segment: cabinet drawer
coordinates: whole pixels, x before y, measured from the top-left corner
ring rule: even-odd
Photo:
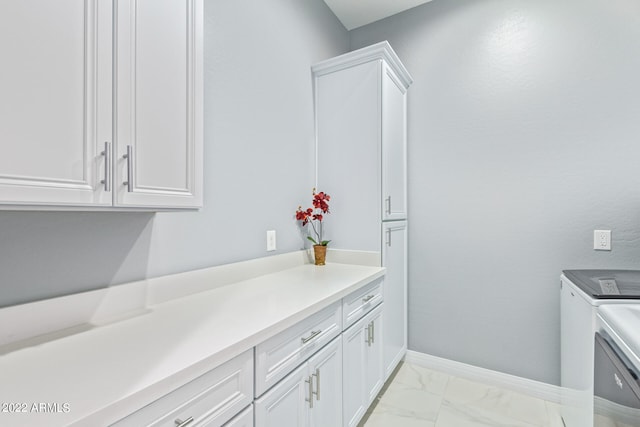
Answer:
[[[118,427],[129,426],[134,427],[149,426],[158,427],[162,426],[171,427],[176,427],[178,418],[184,422],[192,417],[196,423],[206,418],[208,427],[221,426],[248,405],[252,402],[253,368],[253,350],[251,349],[207,373],[199,377],[119,421],[113,425]]]
[[[342,317],[341,302],[337,302],[314,314],[266,341],[256,346],[255,377],[255,393],[257,398],[274,385],[334,338],[339,335],[342,330],[341,324]]]
[[[345,330],[383,301],[383,278],[379,278],[371,283],[343,298],[343,329]]]

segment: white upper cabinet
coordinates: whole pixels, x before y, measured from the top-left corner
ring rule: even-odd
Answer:
[[[200,207],[202,199],[202,0],[123,0],[109,1],[87,0],[31,0],[0,2],[0,43],[4,65],[0,69],[0,140],[3,154],[0,158],[0,207],[45,209],[106,207],[167,208]]]
[[[43,204],[74,205],[111,205],[111,194],[105,191],[101,181],[105,174],[103,157],[104,143],[112,140],[111,54],[112,26],[112,9],[108,2],[73,0],[56,1],[44,0],[0,1],[0,48],[3,64],[0,69],[0,144],[2,151],[0,158],[0,205]]]
[[[202,204],[202,29],[202,0],[117,0],[116,89],[116,184],[116,204],[127,206],[177,207],[194,207]]]
[[[317,150],[317,185],[319,189],[332,195],[332,211],[340,213],[340,220],[327,223],[327,236],[333,240],[332,246],[338,248],[379,251],[381,246],[380,221],[401,220],[407,218],[406,185],[406,104],[407,89],[413,80],[387,42],[382,42],[322,62],[313,66],[314,79]]]
[[[382,169],[383,220],[407,219],[407,211],[406,194],[407,190],[406,175],[406,97],[407,89],[389,66],[385,64],[382,70]]]

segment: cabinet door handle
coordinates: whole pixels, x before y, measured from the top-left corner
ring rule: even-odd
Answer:
[[[361,300],[363,301],[361,302],[366,303],[368,302],[375,297],[375,295],[369,295]]]
[[[371,321],[371,342],[372,344],[375,343],[375,325],[374,321]]]
[[[305,381],[308,385],[309,399],[305,398],[305,401],[309,402],[309,407],[312,408],[313,408],[313,391],[312,376],[309,376]]]
[[[387,237],[386,245],[390,247],[392,245],[391,242],[391,230],[389,227],[386,231]]]
[[[386,210],[386,212],[389,216],[391,213],[391,196],[389,196],[385,199],[387,207]]]
[[[318,367],[313,375],[312,373],[312,377],[315,376],[316,378],[316,390],[313,394],[317,395],[316,396],[316,400],[320,401],[320,371]]]
[[[127,153],[123,156],[127,161],[127,180],[123,184],[127,186],[127,192],[133,192],[133,188],[134,184],[133,179],[134,172],[133,167],[134,167],[133,148],[131,145],[127,145]]]
[[[371,324],[368,324],[366,328],[367,332],[367,337],[366,341],[369,347],[370,345],[371,347]]]
[[[176,426],[179,427],[184,427],[194,421],[193,417],[189,417],[189,418],[183,421],[179,419],[176,419],[175,422]]]
[[[310,336],[306,337],[307,338],[303,337],[301,339],[302,344],[305,344],[310,341],[317,337],[320,333],[321,335],[322,330],[318,330],[316,331],[312,331]]]
[[[104,189],[107,193],[111,191],[111,143],[105,140],[104,145],[104,151],[101,152],[101,155],[104,156],[105,164],[104,179],[100,181],[104,185]]]

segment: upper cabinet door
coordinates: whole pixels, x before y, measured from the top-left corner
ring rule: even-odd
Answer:
[[[112,140],[111,104],[111,75],[112,7],[110,2],[91,0],[29,0],[31,1],[0,1],[0,50],[3,64],[0,68],[0,144],[2,151],[0,158],[0,205],[99,205],[112,203],[111,194],[101,181],[105,179],[105,166],[109,159],[101,154]]]
[[[115,166],[117,205],[148,207],[200,207],[202,203],[202,51],[203,26],[202,0],[117,0],[116,43],[115,57],[117,74],[115,93],[116,113],[116,153]]]
[[[391,220],[406,219],[407,215],[406,192],[407,194],[406,176],[406,88],[398,79],[390,68],[386,64],[383,68],[382,85],[382,161],[383,165],[382,174],[383,209],[382,220]]]
[[[413,79],[387,42],[381,42],[321,62],[313,66],[315,98],[317,186],[333,196],[335,211],[340,211],[340,221],[331,221],[331,230],[327,230],[335,239],[332,244],[336,247],[372,251],[380,248],[380,221],[402,220],[407,218],[406,175],[406,93]]]

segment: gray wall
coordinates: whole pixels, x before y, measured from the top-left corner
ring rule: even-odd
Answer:
[[[309,204],[314,180],[313,109],[310,64],[346,52],[349,47],[348,33],[322,1],[276,0],[225,1],[205,0],[205,207],[199,212],[149,214],[145,213],[0,212],[0,307],[151,277],[297,250],[304,245],[292,215],[299,204]],[[278,249],[274,254],[265,252],[267,229],[277,230]]]
[[[438,0],[350,33],[353,48],[388,39],[415,78],[409,97],[410,286],[410,349],[555,384],[559,378],[559,331],[558,276],[563,268],[638,268],[640,257],[640,143],[640,84],[640,4],[635,0],[608,1]],[[206,0],[205,45],[205,207],[201,212],[148,214],[138,213],[0,212],[0,307],[159,275],[265,256],[265,230],[276,229],[279,253],[300,249],[303,244],[291,215],[298,204],[308,204],[313,177],[313,124],[310,64],[349,50],[349,35],[320,0],[225,1]],[[591,248],[594,228],[613,229],[613,252],[594,252]]]
[[[562,269],[589,268],[640,268],[640,3],[636,0],[537,0],[438,0],[351,32],[352,49],[388,39],[415,79],[409,93],[409,173],[410,256],[409,348],[417,351],[554,384],[559,384],[559,276]],[[594,229],[612,229],[612,252],[597,252],[592,249]]]

